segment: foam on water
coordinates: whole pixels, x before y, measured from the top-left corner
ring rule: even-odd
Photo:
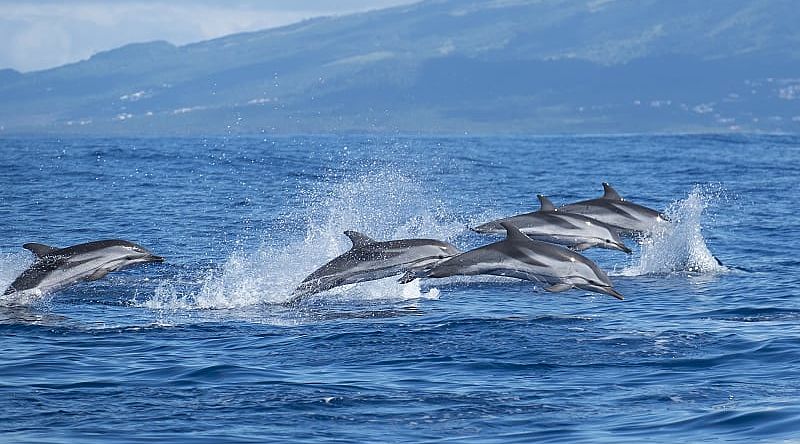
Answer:
[[[30,253],[20,251],[19,253],[0,253],[0,306],[15,305],[29,305],[41,298],[41,295],[33,292],[19,292],[6,296],[2,294],[14,280],[18,276],[35,261]]]
[[[303,193],[305,203],[303,212],[285,215],[285,226],[291,226],[293,221],[302,220],[306,223],[304,237],[284,245],[286,236],[265,234],[260,246],[253,251],[238,250],[233,252],[219,269],[210,271],[200,278],[200,288],[180,284],[171,281],[163,282],[157,289],[153,298],[143,302],[144,306],[155,309],[229,309],[268,303],[283,303],[288,301],[293,290],[305,277],[317,268],[350,248],[351,244],[343,232],[350,229],[359,231],[379,240],[419,237],[449,240],[463,230],[463,225],[454,221],[442,203],[431,198],[430,190],[423,189],[423,183],[393,171],[376,171],[334,184],[330,189],[317,188]],[[438,289],[432,288],[423,293],[418,281],[403,285],[398,283],[396,277],[335,288],[325,294],[348,298],[401,300],[438,297]]]
[[[686,198],[675,202],[666,209],[665,213],[671,223],[659,224],[650,235],[641,239],[641,250],[636,262],[617,273],[624,276],[635,276],[651,274],[662,274],[678,272],[703,273],[714,273],[728,271],[726,267],[720,264],[709,249],[702,233],[704,212],[724,197],[724,191],[718,186],[702,186],[696,185]]]

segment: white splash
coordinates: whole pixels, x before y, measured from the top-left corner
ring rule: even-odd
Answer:
[[[261,244],[255,251],[234,251],[220,268],[209,272],[200,278],[200,287],[172,282],[164,282],[157,289],[153,298],[139,304],[158,310],[195,309],[231,309],[270,303],[282,303],[288,301],[293,290],[305,277],[317,268],[350,248],[350,242],[343,232],[350,229],[360,231],[379,240],[420,237],[448,240],[463,230],[463,225],[451,220],[441,203],[431,199],[420,183],[396,172],[369,172],[358,178],[337,184],[329,191],[312,190],[304,195],[305,209],[299,214],[286,215],[286,221],[305,220],[305,234],[303,238],[286,244],[286,234],[272,236],[267,232]],[[438,297],[439,292],[435,287],[423,292],[418,281],[404,285],[399,283],[396,277],[337,288],[325,293],[330,296],[369,300],[402,300]]]
[[[42,296],[41,292],[31,291],[13,293],[7,296],[3,295],[5,291],[14,280],[19,275],[34,262],[33,256],[29,253],[21,251],[18,253],[0,253],[0,306],[17,305],[29,305],[39,301]]]
[[[727,268],[720,264],[709,249],[702,233],[702,222],[705,210],[725,196],[723,190],[715,186],[701,186],[697,185],[685,199],[673,203],[664,211],[671,223],[660,224],[654,232],[641,240],[641,251],[637,263],[622,270],[619,274],[626,276],[636,276],[650,274],[661,274],[677,272],[708,273],[727,271]]]

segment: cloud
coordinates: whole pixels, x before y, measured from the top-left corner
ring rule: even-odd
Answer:
[[[112,2],[93,0],[59,1],[54,0],[34,1],[12,1],[0,0],[0,24],[4,37],[0,42],[0,68],[9,67],[23,71],[39,70],[85,59],[95,53],[135,42],[165,40],[178,45],[219,37],[225,35],[280,26],[317,16],[337,15],[410,3],[414,0],[342,0],[334,2],[326,0],[281,0],[263,1],[243,0],[224,2],[205,0],[196,1],[182,0],[125,0]]]

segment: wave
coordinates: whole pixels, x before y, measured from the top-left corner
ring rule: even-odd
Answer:
[[[700,274],[724,272],[729,270],[711,252],[702,233],[704,213],[718,202],[726,198],[726,192],[718,185],[696,185],[686,198],[673,203],[664,211],[671,223],[658,225],[650,235],[640,239],[640,254],[634,258],[635,262],[616,274],[624,276],[636,276],[652,274],[665,274],[679,272],[700,273]]]
[[[254,251],[234,250],[220,268],[209,271],[199,279],[199,287],[173,280],[162,282],[151,299],[143,301],[139,304],[154,309],[229,309],[265,304],[278,304],[288,302],[292,292],[303,279],[317,268],[350,248],[351,244],[343,232],[350,229],[361,231],[377,239],[389,239],[421,237],[449,240],[463,231],[463,224],[456,222],[444,204],[430,197],[431,192],[421,182],[394,171],[366,172],[358,177],[340,182],[325,190],[325,183],[303,194],[304,204],[301,211],[284,216],[285,222],[279,226],[288,227],[301,220],[306,224],[303,238],[285,244],[287,236],[283,233],[265,233],[260,246]],[[437,288],[422,289],[419,282],[403,285],[398,283],[395,277],[351,285],[330,290],[325,295],[370,300],[403,300],[438,297],[439,292]]]

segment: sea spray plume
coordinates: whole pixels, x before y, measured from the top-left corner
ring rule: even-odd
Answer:
[[[447,258],[452,257],[460,253],[456,248],[449,243],[431,239],[404,239],[379,242],[353,230],[343,232],[352,241],[352,248],[327,263],[306,277],[294,291],[290,302],[305,296],[331,289],[339,286],[380,279],[404,273],[409,271],[413,272],[426,269]]]
[[[542,195],[537,195],[541,208],[535,212],[521,214],[489,222],[475,227],[474,231],[481,233],[505,233],[506,231],[501,224],[505,222],[510,223],[532,239],[564,245],[579,251],[594,247],[618,250],[630,254],[631,250],[621,240],[617,229],[589,217],[556,209],[552,202],[546,197]]]
[[[559,292],[577,288],[611,295],[619,299],[624,298],[614,287],[607,275],[593,262],[580,254],[560,246],[531,239],[512,225],[506,222],[501,223],[508,233],[505,240],[474,249],[438,263],[426,271],[419,273],[409,272],[400,281],[407,282],[419,277],[434,278],[441,278],[453,276],[490,275],[510,277],[544,283],[547,291]]]
[[[695,186],[686,198],[675,202],[668,207],[665,212],[672,223],[662,224],[647,237],[642,240],[641,249],[637,264],[628,267],[620,273],[629,276],[678,272],[712,273],[728,270],[709,250],[702,232],[702,223],[704,212],[725,194],[718,186]]]
[[[463,231],[463,225],[453,220],[449,208],[424,186],[424,180],[412,179],[398,168],[390,170],[381,169],[346,178],[337,177],[334,184],[327,177],[298,193],[303,204],[297,209],[281,215],[275,223],[276,229],[264,231],[260,244],[252,248],[241,246],[233,251],[219,264],[196,275],[164,283],[158,288],[152,299],[141,304],[149,308],[232,309],[269,304],[285,304],[301,281],[323,263],[331,260],[350,247],[350,241],[341,233],[347,229],[368,230],[377,237],[388,239],[424,238],[449,240]],[[359,299],[413,299],[435,295],[439,290],[429,288],[425,294],[418,286],[400,286],[393,279],[360,283]],[[287,241],[284,233],[301,230],[303,235]]]
[[[666,217],[662,214],[649,208],[633,203],[622,198],[609,184],[603,182],[604,195],[600,198],[586,200],[562,206],[558,210],[571,213],[579,214],[596,219],[606,224],[617,228],[623,232],[637,234],[646,234],[655,229],[666,221]]]
[[[7,296],[17,293],[30,292],[40,295],[49,294],[81,281],[91,281],[101,279],[109,273],[132,265],[151,262],[164,262],[163,258],[155,255],[137,244],[123,240],[102,240],[61,248],[35,243],[27,243],[22,246],[36,255],[37,260],[13,281],[3,295]]]

